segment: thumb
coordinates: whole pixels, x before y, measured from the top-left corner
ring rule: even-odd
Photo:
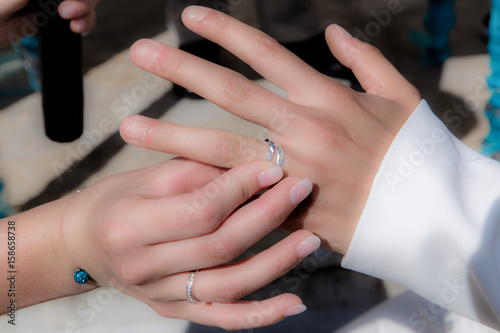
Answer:
[[[376,95],[396,102],[402,105],[410,112],[414,110],[420,102],[421,98],[417,89],[407,81],[381,53],[378,49],[371,45],[352,37],[348,32],[338,25],[330,25],[326,30],[326,39],[332,53],[343,65],[351,69],[363,88],[369,94]]]

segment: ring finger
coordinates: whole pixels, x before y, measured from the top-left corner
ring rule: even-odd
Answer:
[[[239,301],[232,303],[205,303],[195,306],[186,301],[168,302],[169,303],[158,302],[151,305],[159,314],[166,317],[186,319],[204,325],[220,327],[228,331],[233,331],[247,329],[272,325],[286,317],[298,314],[306,310],[299,297],[292,294],[283,294],[272,298],[261,301]]]
[[[268,249],[252,257],[234,264],[201,270],[196,273],[193,283],[193,295],[196,302],[233,302],[282,276],[296,265],[304,258],[319,247],[320,239],[307,230],[301,230],[292,234]],[[180,273],[168,276],[139,287],[139,291],[142,296],[154,301],[167,301],[186,300],[186,285],[189,273]]]

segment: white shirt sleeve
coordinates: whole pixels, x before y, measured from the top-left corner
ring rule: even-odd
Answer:
[[[410,291],[406,291],[398,296],[388,299],[374,307],[346,325],[334,332],[336,333],[496,333],[498,331],[444,309],[418,296],[414,293]]]
[[[398,134],[387,153],[374,180],[371,191],[348,251],[342,262],[343,267],[391,281],[406,287],[433,303],[494,328],[500,329],[500,163],[479,154],[454,137],[432,112],[423,100]]]

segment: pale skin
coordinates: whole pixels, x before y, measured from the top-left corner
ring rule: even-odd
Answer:
[[[291,212],[312,190],[311,181],[294,177],[283,178],[283,170],[269,162],[261,161],[244,165],[228,170],[188,160],[174,159],[154,166],[109,177],[80,192],[0,221],[0,244],[4,244],[5,252],[0,261],[6,276],[0,280],[0,314],[8,312],[14,303],[15,310],[54,299],[83,293],[101,286],[110,286],[143,302],[163,316],[174,317],[233,330],[270,325],[284,318],[304,311],[305,307],[296,295],[286,294],[256,302],[236,301],[241,297],[267,284],[288,271],[320,245],[320,240],[309,231],[303,230],[295,232],[270,248],[248,259],[230,265],[226,264],[262,237],[280,225]],[[71,29],[78,33],[86,31],[94,25],[96,0],[66,0],[57,8],[62,17],[71,20]],[[30,13],[24,10],[27,0],[3,1],[0,5],[0,32],[19,33]],[[199,269],[193,289],[197,304],[193,305],[186,300],[186,284],[189,272]],[[89,272],[97,284],[78,285],[73,279],[73,271],[81,267]],[[256,194],[272,185],[272,189],[256,198]]]
[[[183,12],[183,23],[194,32],[219,44],[246,62],[264,77],[285,91],[288,98],[283,98],[230,70],[203,60],[172,47],[150,40],[140,40],[130,50],[131,59],[136,65],[165,79],[183,86],[233,114],[267,128],[273,141],[284,148],[286,159],[284,168],[287,174],[302,177],[306,175],[316,185],[306,205],[302,205],[286,221],[283,227],[288,230],[308,229],[321,237],[325,245],[342,254],[346,253],[369,194],[372,182],[383,158],[395,136],[421,100],[419,92],[372,46],[353,38],[341,27],[332,24],[326,30],[325,37],[334,56],[353,72],[367,93],[358,93],[333,79],[320,74],[265,34],[217,11],[192,5]],[[231,167],[253,160],[265,159],[269,144],[261,140],[230,132],[187,127],[142,117],[131,116],[122,123],[121,132],[126,141],[137,146],[175,154],[221,167]]]
[[[2,0],[0,3],[0,46],[8,45],[12,41],[8,38],[11,33],[15,36],[22,36],[23,28],[26,24],[26,20],[32,24],[34,13],[25,8],[31,0]],[[94,25],[96,16],[95,8],[100,0],[66,0],[61,3],[58,8],[58,13],[65,19],[70,20],[70,27],[74,33],[81,33],[89,31]]]
[[[274,141],[282,146],[286,153],[286,178],[259,199],[242,207],[243,212],[227,216],[230,211],[217,196],[217,209],[207,212],[200,227],[194,234],[179,234],[179,230],[193,230],[164,223],[165,215],[171,217],[171,211],[165,208],[164,201],[155,211],[153,201],[166,199],[167,193],[174,196],[172,207],[179,207],[179,196],[193,199],[194,193],[216,179],[227,168],[246,166],[248,162],[264,163],[268,146],[266,142],[234,133],[190,128],[135,116],[126,119],[121,128],[123,139],[135,145],[181,155],[220,167],[195,164],[196,173],[186,175],[186,165],[177,166],[183,180],[170,179],[159,184],[177,184],[166,189],[152,180],[151,169],[114,176],[81,192],[3,221],[15,220],[23,238],[33,240],[29,247],[19,244],[18,255],[29,259],[19,262],[25,272],[18,282],[24,291],[20,307],[51,299],[84,292],[95,287],[74,285],[70,271],[83,266],[103,285],[110,285],[145,302],[161,314],[230,329],[241,329],[253,327],[247,319],[257,310],[265,317],[258,325],[268,325],[303,309],[300,299],[288,294],[258,303],[227,303],[267,283],[293,266],[307,251],[315,248],[311,232],[303,230],[294,233],[282,243],[249,261],[228,267],[208,268],[228,261],[243,250],[242,245],[280,224],[301,200],[291,200],[291,193],[306,195],[311,189],[299,180],[307,176],[316,184],[311,199],[285,221],[284,229],[295,230],[304,227],[321,236],[325,244],[341,254],[346,252],[367,198],[376,171],[394,137],[420,101],[419,93],[373,47],[351,38],[339,27],[330,25],[325,34],[333,54],[344,64],[352,69],[367,92],[360,94],[318,73],[262,33],[220,13],[192,6],[183,15],[185,24],[194,31],[220,44],[240,57],[268,79],[286,91],[288,98],[282,98],[235,73],[159,43],[141,40],[131,48],[131,59],[139,66],[189,89],[235,114],[268,128]],[[194,306],[185,300],[184,291],[188,270],[204,267],[196,281],[195,294],[201,303]],[[255,186],[263,169],[255,166],[257,171],[248,175],[251,190],[247,189],[239,203],[233,202],[234,192],[224,197],[232,202],[231,209],[237,207],[264,186]],[[226,228],[243,222],[226,223],[240,217],[256,233]],[[204,170],[219,170],[203,181],[192,177]],[[186,178],[196,183],[188,189],[184,188]],[[138,228],[145,220],[153,227]],[[240,278],[240,283],[234,284],[234,276]],[[155,239],[165,232],[166,239]],[[1,238],[6,239],[6,231],[2,230]],[[170,168],[165,164],[154,168]],[[178,248],[185,249],[179,257]],[[217,233],[227,231],[231,236]],[[166,291],[159,296],[158,289]]]
[[[100,286],[110,286],[147,304],[163,316],[181,318],[207,325],[219,326],[228,329],[241,329],[268,325],[305,310],[300,298],[289,293],[258,302],[236,301],[241,297],[271,282],[295,266],[300,260],[319,247],[320,240],[309,231],[303,230],[293,233],[279,243],[249,259],[230,265],[225,264],[278,226],[311,191],[312,183],[295,177],[283,177],[282,169],[267,161],[249,163],[227,171],[201,163],[182,159],[174,159],[150,167],[111,176],[79,192],[50,203],[5,219],[0,222],[0,234],[1,244],[14,241],[14,259],[8,259],[6,245],[0,262],[6,275],[9,260],[15,266],[8,268],[15,271],[15,295],[16,309],[58,298],[82,293],[98,287],[91,284],[79,285],[72,280],[75,268],[85,268]],[[13,287],[5,277],[0,282],[0,312],[5,314],[12,298],[7,291]],[[195,306],[187,301],[185,288],[189,272],[199,269],[194,286],[194,294],[198,302]],[[272,184],[273,187],[252,201],[247,201]],[[256,314],[261,320],[257,323],[252,321]]]

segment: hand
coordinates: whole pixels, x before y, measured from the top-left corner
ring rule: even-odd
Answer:
[[[32,33],[35,26],[34,21],[34,13],[27,7],[31,0],[7,0],[0,2],[0,46],[6,45],[10,42],[16,41],[26,33]],[[81,33],[89,31],[95,24],[95,8],[100,0],[65,0],[57,8],[59,14],[64,18],[71,21],[70,27],[74,33]],[[44,13],[50,16],[52,8],[52,3]]]
[[[59,6],[58,11],[61,17],[68,20],[71,20],[70,25],[71,30],[76,33],[81,33],[86,32],[90,30],[94,27],[95,23],[96,15],[95,9],[99,1],[100,0],[64,0]]]
[[[251,66],[264,77],[285,91],[288,98],[283,98],[236,73],[155,41],[141,40],[132,47],[130,54],[134,64],[175,83],[181,85],[236,115],[267,128],[273,141],[283,147],[285,152],[285,170],[287,174],[311,179],[316,186],[306,205],[302,204],[286,222],[284,228],[292,230],[307,228],[322,237],[326,245],[340,253],[346,253],[369,193],[375,175],[383,158],[395,136],[421,100],[419,94],[374,47],[353,38],[343,29],[334,25],[327,27],[326,38],[334,57],[352,70],[367,93],[358,93],[333,79],[320,74],[265,34],[219,12],[200,7],[188,7],[183,14],[183,21],[188,28],[226,48]],[[134,145],[183,156],[221,167],[231,167],[253,160],[265,160],[268,149],[268,142],[225,131],[190,128],[152,119],[129,117],[122,123],[121,132],[124,139]]]
[[[151,167],[109,177],[69,197],[62,216],[60,229],[68,255],[68,271],[83,267],[101,285],[111,286],[146,303],[163,316],[181,318],[208,325],[220,326],[229,329],[241,329],[269,325],[304,308],[296,295],[286,294],[260,302],[233,302],[241,297],[271,282],[295,266],[300,260],[319,246],[319,240],[308,231],[303,230],[292,234],[269,249],[249,259],[230,265],[224,265],[279,225],[301,200],[309,194],[312,187],[308,181],[299,182],[299,178],[289,177],[277,183],[283,175],[282,170],[269,162],[255,162],[237,167],[227,172],[218,168],[187,160],[175,159]],[[194,283],[194,293],[199,302],[194,306],[186,300],[186,287],[189,271],[198,270]],[[238,208],[257,193],[275,183],[274,187],[256,199]],[[262,320],[257,322],[250,320],[256,315]]]

